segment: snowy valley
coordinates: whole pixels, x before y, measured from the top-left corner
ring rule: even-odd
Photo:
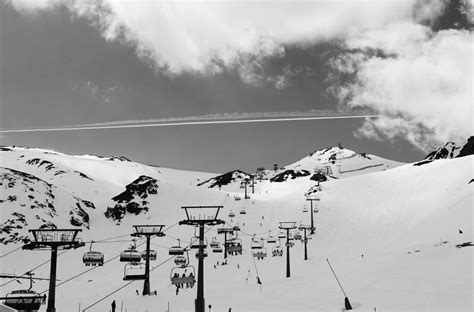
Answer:
[[[18,249],[32,238],[28,228],[81,228],[79,235],[87,246],[62,252],[58,259],[58,284],[56,292],[57,311],[108,311],[113,300],[126,311],[192,311],[197,288],[183,288],[178,295],[170,281],[170,272],[175,265],[167,250],[181,241],[183,247],[191,243],[195,232],[192,227],[177,224],[186,217],[181,206],[222,205],[219,217],[230,227],[240,228],[236,235],[243,247],[242,255],[229,255],[224,266],[222,253],[213,253],[210,247],[205,262],[205,306],[212,305],[212,311],[330,311],[342,311],[345,299],[325,260],[330,260],[356,311],[473,311],[473,240],[474,160],[471,137],[466,145],[448,144],[416,163],[402,163],[336,146],[317,150],[298,161],[280,168],[261,168],[256,172],[233,170],[223,174],[185,171],[139,164],[125,157],[75,156],[38,148],[3,146],[0,151],[0,235],[1,249],[0,268],[3,274],[23,274],[49,259],[49,252]],[[117,259],[120,252],[130,247],[133,224],[165,224],[165,237],[152,239],[152,247],[157,253],[157,259],[153,261],[150,282],[157,295],[141,296],[142,281],[123,281],[124,264]],[[286,247],[283,257],[271,255],[279,243],[269,243],[269,237],[279,237],[279,221],[295,221],[297,225],[310,223],[312,213],[316,232],[308,240],[308,260],[303,260],[304,244],[296,239],[291,250],[291,278],[285,276]],[[104,266],[85,267],[81,258],[89,248],[91,240],[96,242],[90,247],[105,254]],[[260,238],[268,255],[263,260],[254,258],[250,246]],[[224,243],[215,226],[206,229],[206,240]],[[2,295],[27,284],[2,280]],[[49,277],[48,262],[34,270],[35,277]],[[47,281],[37,281],[33,286],[37,292],[48,290]],[[195,251],[189,253],[190,264],[197,268]],[[144,240],[137,239],[138,250],[144,250]],[[312,209],[308,198],[317,199]]]

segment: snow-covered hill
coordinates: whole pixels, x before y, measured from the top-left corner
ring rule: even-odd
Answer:
[[[206,305],[212,305],[212,311],[298,311],[342,311],[344,299],[325,259],[330,259],[356,311],[431,311],[472,311],[473,252],[472,243],[474,187],[474,156],[437,160],[421,166],[405,165],[367,154],[360,154],[337,147],[316,152],[276,173],[280,174],[286,170],[307,171],[312,174],[277,183],[269,180],[258,181],[248,200],[244,200],[238,181],[222,187],[209,187],[214,180],[197,185],[212,178],[217,174],[198,173],[145,166],[129,161],[113,161],[96,157],[48,154],[43,150],[14,149],[0,153],[0,166],[6,168],[3,172],[14,177],[15,187],[2,190],[2,197],[23,193],[20,201],[28,201],[29,184],[12,173],[11,169],[36,176],[30,178],[35,191],[47,194],[69,190],[70,194],[93,203],[95,208],[82,206],[89,216],[89,230],[85,226],[80,235],[84,241],[96,240],[93,249],[104,252],[106,263],[101,267],[85,267],[81,261],[85,248],[68,251],[59,257],[58,276],[64,283],[57,287],[57,311],[71,311],[91,306],[87,311],[107,311],[113,299],[129,311],[164,311],[169,304],[171,311],[189,311],[193,309],[197,289],[182,289],[178,296],[169,281],[174,259],[168,255],[168,248],[176,244],[179,237],[185,246],[193,239],[194,228],[176,224],[186,217],[180,206],[191,205],[224,205],[219,216],[230,226],[240,225],[239,237],[243,244],[243,255],[229,256],[226,265],[221,265],[223,255],[210,252],[205,261],[205,291]],[[158,296],[137,296],[136,290],[141,291],[142,281],[134,282],[127,286],[123,280],[124,264],[113,258],[129,246],[133,224],[165,224],[165,237],[152,239],[152,246],[158,253],[158,259],[152,263],[151,286]],[[285,278],[286,257],[271,257],[275,244],[264,243],[269,256],[263,260],[253,259],[250,247],[252,237],[265,238],[278,235],[278,221],[288,221],[309,224],[310,215],[305,195],[310,190],[317,191],[318,199],[314,215],[316,233],[308,243],[309,260],[303,260],[303,244],[297,241],[291,251],[291,278]],[[49,253],[18,250],[0,259],[0,271],[7,273],[23,273],[49,258]],[[108,208],[127,209],[129,203],[135,202],[148,210],[128,213],[119,221],[104,217]],[[331,173],[327,173],[328,180],[318,186],[310,176],[330,165]],[[49,161],[58,169],[45,170],[43,166],[27,164],[27,160],[36,158]],[[49,221],[59,219],[69,223],[68,206],[51,219],[39,215]],[[214,237],[223,243],[214,226],[205,231],[209,242]],[[37,208],[20,212],[28,223],[37,212]],[[43,266],[35,270],[38,277],[47,277],[49,267]],[[2,294],[20,286],[15,283],[10,283],[1,288]],[[2,256],[19,245],[9,244],[0,248]],[[24,224],[19,214],[16,223],[25,228],[34,227],[39,223]],[[47,282],[36,282],[35,290],[47,290]],[[197,271],[197,261],[192,251],[189,259]],[[50,170],[62,170],[67,172],[56,176]],[[9,206],[0,204],[2,216]],[[46,194],[39,202],[48,203],[49,198]],[[64,195],[68,203],[74,202],[74,198]],[[143,241],[138,240],[139,250],[143,250]],[[52,202],[58,212],[60,203]],[[263,285],[257,285],[257,274]],[[88,179],[73,171],[87,175]]]

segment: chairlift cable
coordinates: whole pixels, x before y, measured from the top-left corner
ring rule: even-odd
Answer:
[[[82,310],[82,312],[83,312],[101,302],[112,295],[136,281],[131,281],[129,282],[110,293],[95,302]],[[155,266],[151,268],[150,267],[150,272],[153,271],[162,265],[174,258],[176,257],[174,256],[172,256],[168,258]],[[207,230],[204,232],[207,233],[212,227],[212,226]],[[188,248],[191,244],[189,244],[189,245],[184,248]],[[98,267],[95,267],[91,269],[89,269],[89,271],[93,269]],[[70,278],[68,281],[74,278]],[[62,283],[57,286],[64,284]]]
[[[99,266],[94,266],[76,275],[71,277],[68,279],[56,285],[56,287],[58,287],[76,278],[93,270],[97,268],[99,268]],[[104,265],[105,264],[117,258],[120,257],[120,254],[114,257],[113,257],[106,261],[104,261]],[[164,232],[170,229],[174,226],[179,223],[180,222],[178,222],[163,231]],[[136,246],[138,247],[142,245],[146,243],[144,242],[141,243]],[[49,290],[45,290],[41,292],[39,293],[41,294],[45,293]],[[167,261],[170,259],[166,260]]]
[[[5,286],[10,283],[17,280],[18,278],[18,277],[22,277],[26,275],[28,272],[32,272],[35,270],[48,263],[52,260],[50,258],[39,265],[32,269],[28,270],[23,274],[19,276],[18,275],[17,278],[12,279],[5,283],[1,285],[0,286],[1,287]],[[71,249],[65,249],[67,250],[63,250],[60,254],[59,252],[58,257],[65,253],[66,252],[70,250]]]
[[[5,257],[12,253],[17,251],[23,247],[21,246],[5,254],[0,256],[0,259]]]

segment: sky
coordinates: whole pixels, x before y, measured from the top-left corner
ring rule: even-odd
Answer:
[[[252,170],[257,167],[272,167],[274,163],[284,165],[298,160],[316,149],[341,144],[350,149],[401,161],[418,161],[432,149],[450,140],[462,143],[473,133],[472,68],[473,63],[472,0],[430,1],[419,0],[271,1],[223,1],[0,0],[0,144],[48,148],[72,154],[123,155],[142,163],[189,170],[222,172],[233,169]],[[376,118],[293,120],[266,122],[201,124],[208,121],[263,119],[270,118],[335,117],[347,114],[361,116],[376,115]],[[117,125],[138,125],[189,121],[194,124],[159,127],[117,128]],[[92,125],[102,127],[95,130],[81,129]],[[59,131],[40,131],[45,128],[53,128]],[[71,126],[80,130],[60,130]],[[28,132],[12,132],[25,129],[36,130]]]

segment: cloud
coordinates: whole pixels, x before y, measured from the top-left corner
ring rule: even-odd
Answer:
[[[91,0],[10,0],[14,7],[21,11],[28,12],[53,8],[60,4],[66,5],[74,14],[89,19],[101,32],[106,40],[116,40],[135,47],[138,55],[156,69],[165,71],[172,75],[187,72],[206,74],[218,72],[229,68],[238,70],[244,80],[254,81],[249,70],[258,69],[258,65],[271,57],[277,57],[285,54],[285,46],[294,45],[309,45],[319,41],[350,37],[364,31],[381,27],[388,23],[400,20],[423,19],[429,18],[439,11],[442,1],[426,2],[430,5],[419,6],[420,0],[389,0],[367,1],[356,0],[336,1],[329,0],[261,1],[209,1],[187,0],[173,1]]]
[[[368,120],[363,128],[359,130],[359,134],[374,138],[379,137],[391,138],[404,137],[423,150],[431,149],[433,145],[450,140],[462,141],[474,133],[473,124],[474,116],[472,96],[473,84],[473,45],[474,39],[472,31],[451,29],[434,33],[426,26],[406,22],[389,25],[381,29],[366,32],[347,41],[346,46],[348,52],[333,59],[331,64],[340,73],[351,74],[355,77],[350,83],[338,86],[335,93],[352,108],[366,107],[383,114],[383,118]]]
[[[87,0],[9,0],[21,12],[31,12],[53,8],[58,5],[65,5],[75,15],[89,20],[100,32],[105,39],[134,47],[138,56],[152,68],[172,76],[187,73],[210,75],[226,71],[235,71],[244,82],[255,85],[269,84],[284,89],[298,73],[290,68],[269,76],[263,69],[268,60],[285,57],[288,47],[305,49],[321,42],[342,42],[342,53],[331,58],[332,75],[346,77],[334,83],[332,90],[348,108],[365,107],[382,114],[382,118],[368,120],[357,134],[377,138],[390,138],[403,137],[422,149],[429,149],[432,144],[448,140],[460,140],[473,133],[472,84],[472,32],[468,30],[444,30],[434,33],[429,27],[444,11],[450,0],[380,0],[376,1],[354,0],[321,0],[215,1],[181,0],[177,1]],[[472,0],[461,0],[460,10],[473,22]]]

